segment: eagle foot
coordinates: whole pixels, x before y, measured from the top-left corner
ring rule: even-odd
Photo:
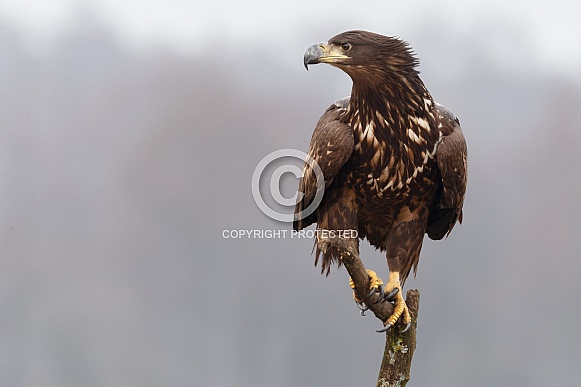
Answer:
[[[368,298],[376,292],[380,294],[379,303],[384,299],[383,280],[372,270],[366,270],[369,278],[369,288],[370,292],[364,298]],[[358,297],[355,291],[355,284],[350,277],[349,284],[353,291],[353,298],[359,308],[363,312],[369,309],[364,303],[364,301]]]
[[[376,331],[381,334],[386,331],[396,323],[401,316],[405,325],[404,329],[399,332],[404,333],[411,327],[411,317],[407,306],[404,299],[403,299],[401,286],[399,283],[399,276],[397,272],[392,272],[390,275],[390,279],[386,287],[385,293],[387,293],[384,300],[389,301],[393,300],[394,304],[394,309],[392,315],[384,323],[384,328]]]

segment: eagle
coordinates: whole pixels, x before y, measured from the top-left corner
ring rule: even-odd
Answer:
[[[407,331],[411,322],[409,311],[402,295],[402,289],[412,269],[416,272],[425,233],[433,240],[440,240],[449,234],[457,222],[462,223],[462,212],[467,182],[467,145],[457,117],[449,110],[435,102],[419,76],[419,62],[409,44],[401,39],[359,30],[338,34],[327,42],[313,45],[304,53],[304,66],[326,63],[343,70],[352,80],[351,95],[334,103],[323,113],[314,130],[302,175],[299,181],[297,201],[294,212],[293,228],[296,232],[316,223],[315,266],[322,255],[322,272],[328,275],[333,262],[340,266],[344,254],[359,254],[359,240],[367,239],[370,244],[386,254],[390,278],[383,289],[383,281],[372,271],[368,269],[370,291],[380,293],[382,301],[394,303],[393,313],[384,323],[384,329],[377,332],[386,331],[401,318]],[[306,211],[321,191],[325,192],[313,211]],[[362,298],[354,293],[354,300],[363,307]]]

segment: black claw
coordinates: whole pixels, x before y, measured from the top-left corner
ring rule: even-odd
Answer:
[[[377,333],[381,333],[385,332],[390,328],[391,328],[392,325],[388,323],[385,327],[379,330],[376,330]]]
[[[393,299],[399,291],[399,288],[394,288],[391,292],[384,296],[384,300],[388,301],[392,301]]]
[[[366,298],[368,298],[372,296],[376,291],[376,289],[372,289],[366,296]]]
[[[369,308],[363,303],[360,303],[356,302],[356,304],[358,307],[360,311],[361,316],[365,316],[365,310],[366,312]]]
[[[408,331],[409,330],[411,326],[411,322],[408,322],[404,328],[404,329],[400,331],[400,333],[404,333]]]

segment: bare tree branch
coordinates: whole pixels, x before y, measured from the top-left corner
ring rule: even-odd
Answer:
[[[386,332],[386,344],[376,387],[404,387],[409,380],[412,359],[416,344],[416,332],[420,293],[416,290],[408,290],[406,297],[406,301],[412,320],[411,328],[405,333],[398,332],[404,327],[399,322]],[[376,304],[380,297],[377,292],[368,297],[369,289],[369,278],[366,270],[357,252],[352,251],[342,255],[342,261],[355,285],[355,291],[359,299],[363,300],[368,308],[383,322],[389,318],[393,311],[393,305],[388,302],[381,302]]]
[[[406,301],[412,320],[412,324],[409,330],[403,334],[395,329],[391,329],[386,332],[386,343],[377,383],[377,387],[405,387],[410,378],[410,372],[413,354],[415,350],[416,344],[417,316],[418,317],[420,293],[416,290],[408,290],[406,297]]]
[[[364,301],[365,304],[375,315],[379,319],[383,322],[389,318],[393,312],[393,305],[388,302],[378,302],[380,298],[379,294],[375,293],[368,297],[366,295],[370,292],[369,285],[369,278],[366,270],[362,262],[357,253],[353,252],[342,254],[342,262],[349,274],[355,285],[355,291],[359,299]]]

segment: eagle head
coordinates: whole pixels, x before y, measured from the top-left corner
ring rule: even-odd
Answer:
[[[385,36],[367,31],[356,30],[342,33],[333,37],[327,42],[313,45],[304,53],[304,64],[307,69],[309,64],[327,63],[339,68],[351,76],[353,80],[363,77],[367,78],[377,75],[400,72],[417,75],[415,68],[419,64],[408,43],[398,38]]]

